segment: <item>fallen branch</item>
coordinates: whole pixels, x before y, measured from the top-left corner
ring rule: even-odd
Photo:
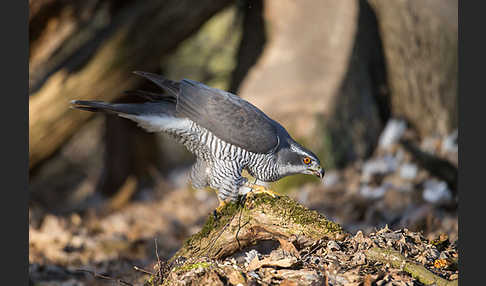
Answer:
[[[438,276],[428,270],[422,265],[414,263],[409,261],[397,251],[375,247],[365,250],[366,257],[370,260],[387,263],[393,267],[398,268],[408,273],[422,283],[426,285],[449,286],[458,285],[458,280],[449,281]]]

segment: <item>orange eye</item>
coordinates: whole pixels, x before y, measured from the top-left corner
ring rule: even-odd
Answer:
[[[304,157],[303,160],[304,163],[308,165],[309,164],[311,163],[311,159],[308,157]]]

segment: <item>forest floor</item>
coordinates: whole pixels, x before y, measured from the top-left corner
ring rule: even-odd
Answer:
[[[364,252],[374,246],[389,246],[411,261],[420,264],[444,279],[453,280],[458,278],[458,258],[456,242],[458,238],[457,199],[453,176],[428,169],[431,165],[457,168],[457,147],[451,138],[427,138],[420,141],[406,130],[396,137],[396,131],[387,137],[385,133],[379,147],[373,156],[364,162],[357,162],[344,169],[326,172],[324,182],[313,182],[288,190],[288,195],[306,207],[317,211],[343,227],[351,235],[341,241],[321,240],[290,255],[281,249],[269,247],[270,251],[252,249],[237,257],[229,257],[218,261],[201,259],[193,262],[196,266],[181,272],[171,271],[171,279],[190,286],[195,276],[207,279],[207,285],[239,285],[383,285],[424,285],[409,274],[386,263],[375,262],[366,258]],[[29,209],[29,276],[31,285],[143,285],[150,277],[149,273],[157,273],[161,262],[167,261],[182,245],[185,239],[199,231],[218,203],[214,192],[192,189],[186,185],[171,184],[161,180],[155,188],[137,195],[135,200],[123,201],[123,194],[111,201],[89,200],[80,206],[75,198],[50,198],[62,202],[48,208],[41,204],[31,203]],[[407,139],[422,153],[397,142],[398,137]],[[440,161],[431,161],[423,153],[431,155]],[[72,192],[70,196],[75,197],[80,192]],[[94,180],[92,175],[85,180]],[[237,271],[222,271],[230,268]]]

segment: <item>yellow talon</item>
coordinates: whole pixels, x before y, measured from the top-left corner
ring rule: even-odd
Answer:
[[[226,206],[226,202],[224,200],[220,200],[218,196],[219,204],[219,206],[213,211],[213,215],[214,219],[218,219],[219,215],[224,207]]]
[[[273,197],[274,198],[279,196],[279,194],[272,190],[260,185],[252,184],[250,182],[249,187],[253,190],[249,193],[256,194],[261,193],[265,193]]]
[[[219,206],[214,210],[218,213],[220,213],[222,209],[226,206],[227,202],[223,200],[219,200]]]

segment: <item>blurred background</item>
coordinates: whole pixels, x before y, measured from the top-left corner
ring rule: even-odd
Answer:
[[[218,203],[214,192],[191,189],[187,173],[195,158],[166,135],[146,133],[129,120],[70,109],[69,102],[73,99],[135,102],[141,99],[124,95],[124,91],[138,89],[158,91],[154,85],[131,73],[135,70],[159,73],[174,80],[188,78],[238,94],[284,125],[295,139],[318,154],[327,172],[323,181],[304,175],[288,177],[274,184],[274,189],[331,218],[353,234],[358,230],[369,232],[384,226],[421,231],[430,239],[446,233],[452,241],[457,239],[458,97],[457,72],[458,0],[348,0],[344,1],[278,0],[200,0],[141,1],[125,0],[29,0],[29,176],[29,270],[31,283],[69,282],[94,285],[95,281],[74,271],[81,268],[133,276],[132,265],[150,268],[156,258],[155,245],[161,258],[169,258],[188,236],[198,231]]]

